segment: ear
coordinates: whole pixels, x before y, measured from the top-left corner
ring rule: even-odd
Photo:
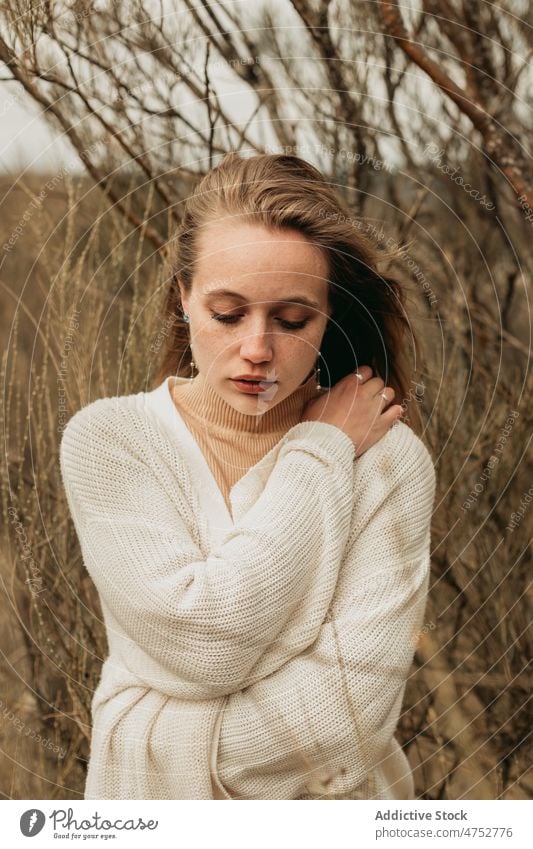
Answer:
[[[188,297],[182,284],[178,279],[178,285],[180,292],[180,298],[183,312],[188,314]]]

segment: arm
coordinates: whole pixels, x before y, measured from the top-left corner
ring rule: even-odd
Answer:
[[[105,604],[123,631],[154,659],[181,678],[204,685],[206,696],[224,695],[244,687],[250,672],[306,598],[312,582],[319,588],[323,609],[319,618],[310,607],[298,651],[315,638],[334,590],[350,525],[355,447],[350,439],[341,429],[325,423],[303,422],[293,427],[282,441],[276,463],[265,486],[214,551],[205,556],[198,544],[191,482],[175,448],[164,444],[155,430],[139,439],[139,434],[151,427],[137,412],[113,406],[113,399],[102,399],[81,410],[69,422],[61,441],[60,459],[64,484],[87,568]]]
[[[389,747],[399,716],[403,695],[425,609],[429,566],[430,528],[436,474],[424,444],[402,422],[360,458],[355,468],[354,486],[361,495],[354,503],[352,527],[331,609],[331,618],[322,625],[316,642],[269,677],[228,698],[221,717],[218,754],[212,762],[213,780],[218,789],[235,798],[294,799],[308,792],[317,792],[317,779],[322,775],[334,776],[327,790],[334,795],[347,795],[364,782]]]

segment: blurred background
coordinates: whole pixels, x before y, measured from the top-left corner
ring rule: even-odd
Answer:
[[[57,452],[63,427],[76,410],[95,399],[150,388],[165,332],[160,314],[167,281],[167,246],[180,222],[184,202],[197,180],[229,150],[296,154],[320,167],[348,205],[354,223],[385,251],[395,248],[394,272],[405,281],[410,318],[421,344],[413,353],[412,392],[424,420],[424,439],[434,459],[438,483],[432,537],[432,573],[426,621],[420,632],[397,735],[413,768],[419,799],[523,799],[532,797],[531,756],[531,544],[533,484],[531,457],[531,277],[533,265],[532,87],[533,13],[528,0],[390,0],[246,0],[242,2],[81,0],[74,2],[4,0],[0,8],[0,252],[2,436],[0,727],[0,792],[3,798],[82,799],[90,733],[90,703],[107,649],[97,596],[83,565],[61,483]]]

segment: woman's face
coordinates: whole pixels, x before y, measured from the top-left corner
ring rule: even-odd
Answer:
[[[292,393],[309,375],[314,368],[330,312],[328,301],[328,264],[326,254],[297,230],[277,231],[239,221],[222,220],[206,227],[199,238],[197,259],[190,294],[181,289],[183,311],[189,315],[192,356],[201,377],[237,411],[253,414],[274,406]],[[262,382],[258,385],[240,384],[234,380],[241,376],[255,377]],[[297,303],[300,298],[310,303]]]

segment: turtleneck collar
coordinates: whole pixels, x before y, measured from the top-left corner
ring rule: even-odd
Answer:
[[[283,434],[300,421],[301,414],[305,406],[311,398],[318,397],[321,393],[317,390],[315,373],[313,371],[310,376],[287,397],[277,404],[270,406],[271,402],[264,402],[264,411],[252,415],[241,412],[232,407],[225,399],[216,392],[200,373],[192,380],[170,377],[170,393],[178,407],[182,406],[188,415],[197,421],[200,426],[213,425],[219,431],[232,432],[237,434],[270,435]],[[259,397],[258,404],[262,404]]]

